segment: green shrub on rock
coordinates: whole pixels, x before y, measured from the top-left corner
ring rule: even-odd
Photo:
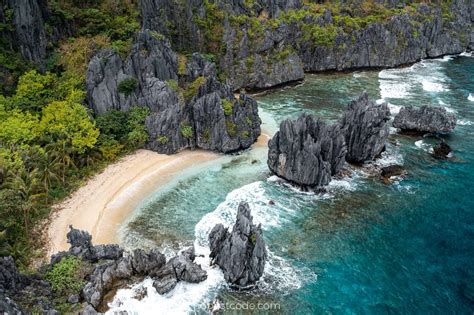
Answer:
[[[226,99],[223,99],[222,102],[222,107],[224,111],[225,116],[228,116],[232,115],[233,107],[233,102]]]
[[[193,137],[193,130],[191,126],[186,124],[182,124],[181,127],[181,132],[182,136],[189,139]]]
[[[167,144],[169,142],[169,138],[166,136],[159,136],[157,139],[158,142],[163,145]]]
[[[83,262],[80,257],[73,256],[69,256],[64,258],[59,262],[55,264],[53,268],[46,274],[46,278],[50,283],[54,293],[60,296],[66,296],[79,293],[79,292],[85,284],[84,280],[81,278],[81,274],[83,266]]]
[[[118,92],[127,96],[134,92],[138,86],[138,80],[134,78],[129,78],[122,80],[118,85]]]
[[[185,98],[189,100],[193,98],[198,92],[200,87],[206,82],[206,78],[201,76],[201,77],[196,78],[188,87],[184,93]]]

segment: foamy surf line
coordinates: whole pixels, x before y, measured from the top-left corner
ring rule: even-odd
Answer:
[[[108,315],[123,311],[141,314],[156,314],[156,309],[165,314],[181,314],[206,309],[210,302],[214,300],[220,289],[227,286],[221,271],[217,266],[210,266],[208,236],[213,227],[220,223],[227,227],[231,228],[235,222],[238,205],[241,201],[247,201],[251,207],[254,223],[261,224],[264,231],[280,226],[282,220],[279,215],[279,210],[290,213],[295,211],[282,205],[275,207],[266,207],[269,201],[265,196],[265,191],[261,182],[255,182],[235,190],[228,194],[225,201],[218,206],[215,210],[205,215],[195,226],[195,239],[194,244],[196,255],[196,262],[208,273],[208,278],[203,282],[196,284],[181,282],[170,292],[164,295],[158,294],[154,288],[152,279],[147,279],[127,289],[120,289],[109,306]],[[307,269],[303,272],[296,269],[283,258],[268,250],[268,258],[264,273],[259,283],[259,290],[266,292],[287,292],[301,287],[303,280],[313,273]],[[140,299],[138,295],[143,291],[147,292],[144,298]],[[316,279],[316,275],[314,274],[308,278]]]

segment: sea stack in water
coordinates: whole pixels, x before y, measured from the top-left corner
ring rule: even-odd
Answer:
[[[451,148],[446,142],[443,141],[434,146],[433,151],[433,155],[438,158],[447,158],[451,157],[452,153],[452,149]]]
[[[393,127],[399,128],[403,131],[413,131],[421,133],[447,133],[452,131],[456,125],[456,118],[454,114],[447,112],[445,108],[440,107],[424,106],[417,108],[409,106],[408,107],[402,108],[399,113],[395,118],[393,122]]]
[[[330,181],[332,176],[342,169],[346,153],[347,152],[344,137],[343,129],[338,125],[329,125],[311,115],[303,114],[296,120],[286,120],[281,123],[280,129],[269,142],[268,165],[271,171],[277,175],[299,185],[305,186],[316,187],[327,185]]]
[[[358,99],[353,101],[349,104],[346,112],[342,120],[347,148],[346,161],[356,163],[362,163],[366,161],[374,160],[383,150],[387,139],[389,135],[389,127],[388,123],[390,119],[390,112],[386,103],[378,105],[368,99],[368,95],[365,91]]]
[[[211,252],[210,256],[213,262],[219,266],[223,271],[226,281],[232,285],[241,288],[249,288],[255,285],[263,274],[265,264],[267,257],[267,253],[265,243],[262,237],[261,225],[257,226],[253,224],[249,206],[246,202],[241,202],[238,208],[237,219],[231,233],[221,223],[215,226],[209,235],[209,240]]]

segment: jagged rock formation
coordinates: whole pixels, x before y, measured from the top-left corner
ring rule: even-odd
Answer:
[[[27,279],[22,275],[19,272],[16,266],[12,257],[0,257],[0,293],[3,293],[8,290],[14,290],[12,291],[18,290],[23,287],[27,283]]]
[[[170,38],[177,51],[195,51],[211,53],[217,57],[217,61],[233,90],[243,87],[250,88],[264,88],[302,79],[305,72],[350,69],[364,67],[391,67],[414,62],[422,58],[458,53],[474,47],[474,33],[471,29],[474,16],[471,0],[456,0],[444,5],[422,3],[409,9],[404,9],[409,3],[397,0],[381,1],[386,9],[393,9],[387,17],[372,19],[352,19],[354,15],[342,10],[335,10],[329,5],[320,10],[301,0],[284,1],[280,0],[265,1],[223,0],[206,2],[193,0],[176,1],[166,0],[139,0],[142,31],[151,30]],[[0,30],[0,35],[27,59],[39,64],[44,63],[48,45],[73,34],[76,30],[72,22],[52,13],[46,0],[5,0],[0,9],[0,23],[9,26]],[[7,14],[7,8],[14,14]]]
[[[153,284],[158,293],[165,294],[173,289],[179,281],[183,281],[191,283],[198,283],[207,279],[207,273],[198,265],[194,263],[195,256],[193,246],[168,261],[164,267],[157,273],[156,279]]]
[[[96,310],[101,306],[104,296],[112,290],[122,286],[133,280],[142,279],[147,276],[155,278],[155,283],[168,283],[165,290],[155,285],[159,289],[158,292],[162,294],[173,289],[178,281],[185,281],[195,283],[203,281],[207,278],[206,272],[198,265],[194,263],[194,249],[192,248],[166,262],[166,257],[155,248],[147,252],[140,249],[129,252],[123,250],[117,245],[92,245],[90,233],[72,228],[66,237],[71,246],[68,252],[63,252],[53,256],[51,260],[53,265],[65,257],[72,255],[80,257],[85,261],[94,263],[92,271],[82,291],[83,300]],[[173,285],[169,284],[170,276],[174,277]]]
[[[0,257],[0,312],[18,313],[23,311],[17,303],[27,297],[28,303],[32,303],[45,313],[57,313],[50,305],[54,297],[50,283],[44,279],[43,269],[50,270],[63,259],[70,256],[80,257],[83,264],[81,273],[85,283],[80,295],[62,296],[67,303],[79,305],[86,314],[94,313],[103,308],[104,297],[113,291],[134,282],[140,281],[147,277],[151,277],[155,280],[154,285],[160,294],[168,292],[180,281],[195,283],[201,282],[207,278],[207,273],[198,265],[194,262],[195,256],[193,247],[189,248],[167,262],[165,256],[156,249],[148,251],[137,249],[132,252],[125,251],[117,245],[92,245],[92,239],[90,234],[70,227],[70,232],[66,235],[71,246],[68,251],[59,253],[51,257],[51,264],[44,267],[40,273],[33,275],[26,275],[20,274],[11,257]]]
[[[470,28],[474,18],[470,1],[458,0],[443,6],[422,3],[411,10],[393,11],[392,16],[359,24],[349,18],[353,15],[343,11],[336,14],[330,9],[313,14],[311,8],[302,1],[254,1],[250,2],[230,0],[212,1],[207,4],[201,1],[187,0],[178,4],[167,0],[141,0],[142,24],[143,29],[151,29],[168,36],[179,50],[192,49],[202,51],[210,50],[219,56],[219,65],[227,75],[228,81],[235,90],[241,87],[252,88],[263,88],[302,79],[304,71],[340,70],[367,67],[392,67],[417,61],[423,58],[459,53],[474,45],[474,34]],[[403,8],[408,4],[404,1],[378,1],[388,8]]]
[[[389,134],[389,128],[390,112],[386,104],[378,105],[370,101],[366,92],[349,104],[340,124],[330,125],[311,115],[303,114],[295,121],[286,120],[281,123],[279,130],[268,143],[269,148],[267,164],[273,173],[291,182],[304,187],[320,187],[329,184],[332,176],[337,174],[342,168],[345,161],[353,163],[361,163],[373,160],[382,152]]]
[[[85,260],[93,262],[96,262],[100,260],[116,260],[122,257],[124,251],[118,245],[114,244],[92,246],[92,236],[85,231],[78,230],[70,226],[70,230],[67,235],[67,240],[70,245],[68,252],[60,252],[51,256],[51,264],[53,265],[58,262],[64,257],[72,255],[80,257]]]
[[[129,56],[123,61],[118,53],[112,49],[102,50],[90,60],[86,76],[86,82],[88,94],[88,102],[95,112],[100,114],[112,109],[121,110],[127,110],[134,105],[149,107],[153,111],[165,110],[168,106],[177,105],[177,95],[164,81],[172,79],[177,81],[177,57],[167,40],[155,37],[151,32],[141,32],[138,36]],[[127,91],[119,90],[119,84],[128,80],[133,83]]]
[[[372,160],[381,153],[385,146],[386,141],[389,135],[389,128],[390,112],[386,103],[378,105],[368,99],[368,95],[365,91],[358,99],[350,102],[342,120],[342,124],[344,128],[345,140],[347,147],[346,161],[350,162],[359,163]]]
[[[17,314],[23,314],[24,312],[21,306],[17,304],[16,299],[21,300],[25,297],[30,297],[29,300],[33,302],[42,312],[46,313],[50,312],[55,313],[55,312],[51,305],[52,290],[48,282],[45,281],[36,275],[24,275],[19,272],[12,257],[0,257],[0,313]]]
[[[402,108],[399,113],[394,119],[393,124],[394,128],[399,128],[403,131],[414,131],[422,133],[446,133],[452,131],[456,125],[456,118],[454,114],[447,112],[445,108],[440,107],[424,106],[417,108],[409,106],[408,107]]]
[[[150,138],[147,147],[161,153],[175,153],[183,149],[196,147],[228,153],[247,148],[260,136],[260,123],[256,101],[241,94],[240,100],[235,98],[230,88],[217,79],[215,65],[198,54],[193,54],[189,60],[183,60],[178,68],[178,57],[171,48],[169,43],[163,36],[151,31],[144,31],[139,34],[130,54],[124,62],[117,53],[110,49],[101,51],[90,62],[87,73],[88,102],[97,114],[103,113],[111,109],[128,110],[132,106],[147,106],[151,111],[146,123]]]
[[[18,49],[25,59],[35,62],[40,62],[45,58],[48,41],[45,30],[44,17],[46,14],[47,6],[46,1],[40,0],[6,0],[6,7],[11,10],[12,13],[10,21],[4,21],[11,25],[14,27],[14,34],[10,34],[12,40],[12,44]],[[2,14],[6,20],[7,18],[6,14]]]
[[[25,313],[22,308],[11,299],[7,296],[6,296],[1,293],[0,294],[0,311],[3,315],[3,313],[8,314],[23,314]]]
[[[66,21],[62,20],[56,16],[51,24],[51,13],[46,0],[5,0],[0,3],[0,24],[4,24],[0,29],[0,43],[2,39],[9,44],[8,48],[16,50],[27,60],[42,66],[45,60],[49,43],[54,42],[72,35],[71,25]]]
[[[253,225],[250,207],[246,202],[241,202],[239,205],[235,224],[231,233],[221,224],[217,224],[212,230],[209,235],[209,241],[211,252],[210,257],[213,263],[218,265],[223,271],[226,281],[232,285],[242,288],[253,287],[263,274],[265,264],[267,257],[267,253],[264,240],[263,241],[261,226]]]
[[[286,120],[281,123],[279,131],[274,136],[268,143],[269,148],[268,159],[267,163],[271,171],[279,176],[299,185],[315,187],[323,186],[328,184],[332,176],[339,172],[342,168],[347,150],[344,138],[344,132],[340,125],[329,125],[311,115],[303,114],[296,120]]]

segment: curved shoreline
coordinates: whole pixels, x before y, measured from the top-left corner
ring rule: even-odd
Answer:
[[[186,150],[174,155],[159,154],[155,152],[146,150],[139,150],[134,153],[126,156],[115,163],[110,165],[102,172],[93,177],[64,201],[54,207],[54,211],[50,214],[50,223],[46,231],[47,243],[46,247],[47,257],[59,251],[67,250],[69,246],[66,240],[66,235],[69,230],[69,224],[76,228],[88,231],[92,235],[94,244],[119,243],[119,230],[123,222],[130,216],[140,203],[154,192],[167,184],[184,171],[216,159],[224,155],[213,152],[201,150]],[[253,146],[266,146],[269,136],[263,133]]]

